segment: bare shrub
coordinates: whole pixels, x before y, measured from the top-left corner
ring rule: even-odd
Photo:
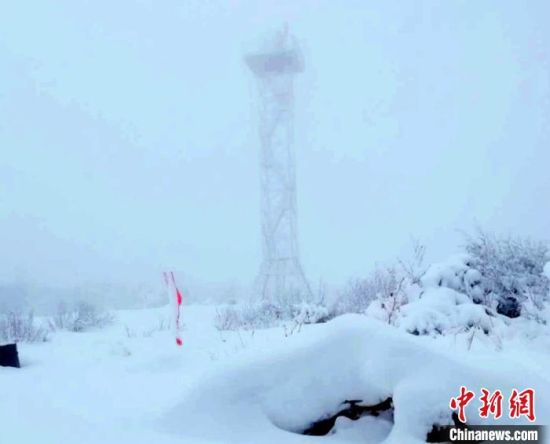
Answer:
[[[336,316],[346,313],[364,313],[368,307],[376,298],[376,292],[370,278],[356,278],[349,281],[345,289],[340,294],[332,310],[333,315]]]
[[[232,306],[216,310],[216,314],[214,320],[214,327],[220,331],[228,331],[235,330],[241,327],[243,322],[242,319],[243,318],[241,313],[235,306]]]
[[[164,316],[159,316],[155,325],[147,327],[142,328],[139,330],[134,329],[136,328],[131,328],[127,325],[125,325],[125,330],[127,338],[134,338],[138,337],[149,338],[155,334],[161,332],[168,331],[172,329],[172,323],[168,317]]]
[[[330,318],[347,313],[367,314],[393,325],[402,306],[408,303],[410,297],[418,293],[422,285],[421,281],[428,268],[424,263],[426,247],[417,240],[413,240],[412,251],[408,257],[398,259],[392,264],[377,267],[369,276],[363,278],[350,280],[345,288],[340,294],[330,310]]]
[[[408,299],[405,290],[405,284],[406,278],[402,269],[396,266],[389,266],[385,268],[377,268],[368,278],[351,280],[346,289],[340,296],[335,305],[333,312],[335,316],[347,313],[366,313],[370,306],[371,312],[373,306],[377,306],[377,317],[389,323],[393,323],[396,315],[402,305],[406,303]]]
[[[0,316],[0,340],[7,342],[46,342],[48,339],[48,330],[37,324],[34,318],[34,314],[30,310],[26,315],[21,311],[12,311]]]
[[[420,285],[422,277],[425,274],[429,267],[424,263],[426,248],[419,240],[413,240],[413,250],[411,256],[408,258],[402,259],[398,259],[398,262],[403,273],[410,282],[415,285]]]
[[[112,323],[114,319],[111,314],[98,308],[94,305],[84,301],[80,301],[71,306],[62,301],[58,306],[57,312],[52,321],[57,329],[63,329],[74,332],[80,332],[94,328],[102,328]]]

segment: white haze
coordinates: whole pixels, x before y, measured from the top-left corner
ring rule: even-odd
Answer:
[[[296,146],[300,242],[304,267],[312,283],[321,278],[337,284],[408,251],[412,237],[426,243],[430,259],[442,258],[460,247],[461,231],[480,225],[494,231],[550,239],[549,2],[329,1],[62,1],[0,2],[0,282],[29,282],[61,287],[93,282],[132,282],[157,280],[161,270],[174,267],[187,279],[208,283],[231,281],[246,285],[254,279],[260,259],[258,149],[255,85],[241,58],[264,33],[287,20],[302,43],[308,69],[296,82]]]

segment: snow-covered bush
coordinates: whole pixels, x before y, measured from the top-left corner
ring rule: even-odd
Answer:
[[[300,324],[313,324],[322,323],[326,321],[329,315],[328,310],[324,305],[303,302],[300,304],[298,304],[293,307],[294,309],[292,319],[293,320]]]
[[[303,302],[294,306],[290,325],[284,325],[285,329],[285,333],[287,336],[296,332],[300,332],[303,325],[323,323],[329,319],[329,313],[327,308],[323,305],[319,305]]]
[[[236,305],[227,307],[216,312],[215,325],[218,330],[251,330],[269,328],[279,325],[282,321],[290,319],[291,315],[289,310],[283,310],[280,306],[273,304],[264,303],[260,304]]]
[[[465,247],[466,253],[452,258],[444,262],[432,265],[421,279],[423,288],[446,287],[466,295],[476,304],[482,304],[491,311],[513,319],[522,316],[533,319],[539,319],[539,314],[548,298],[549,280],[543,275],[543,269],[548,258],[548,248],[544,243],[518,238],[499,238],[479,230],[476,235],[467,237]]]
[[[537,309],[541,311],[543,302],[547,297],[549,286],[549,281],[543,274],[543,269],[549,258],[548,246],[543,243],[527,239],[508,237],[496,237],[478,229],[477,235],[468,237],[465,248],[470,260],[469,265],[481,274],[481,283],[485,297],[484,303],[490,307],[495,308],[498,313],[511,318],[519,317],[522,313],[522,308],[525,303],[532,305]]]
[[[53,319],[53,323],[56,328],[68,330],[74,332],[79,332],[94,328],[101,328],[113,323],[113,317],[110,313],[101,310],[94,305],[83,301],[80,301],[70,306],[62,301],[58,306],[57,312]]]
[[[421,279],[421,284],[423,288],[433,288],[442,287],[451,289],[468,296],[475,304],[485,303],[485,292],[482,283],[482,277],[480,272],[472,267],[470,257],[465,254],[452,256],[444,262],[432,264]]]
[[[465,332],[473,328],[478,328],[486,334],[491,333],[493,322],[488,311],[484,306],[474,303],[464,294],[449,288],[438,287],[427,289],[414,301],[404,306],[397,321],[398,326],[410,333],[417,335],[430,335]]]
[[[465,248],[467,253],[454,256],[443,262],[431,265],[419,280],[418,294],[407,292],[409,301],[401,307],[393,323],[411,333],[418,335],[430,335],[479,331],[492,337],[496,326],[505,325],[503,319],[520,317],[545,322],[545,309],[549,288],[549,279],[544,276],[544,269],[547,258],[547,248],[544,244],[522,239],[506,238],[498,238],[479,231],[476,237],[468,237]],[[384,320],[384,312],[382,302],[378,300],[370,305],[366,314]]]
[[[217,311],[214,323],[216,328],[221,331],[242,329],[247,330],[264,329],[279,326],[288,322],[295,326],[299,325],[319,323],[327,320],[329,316],[328,311],[323,305],[302,302],[302,303],[288,305],[283,308],[278,305],[266,303],[252,304],[243,306],[233,305]]]
[[[21,311],[12,311],[0,316],[0,342],[46,342],[48,339],[48,330],[37,324],[32,311],[29,311],[26,315]]]

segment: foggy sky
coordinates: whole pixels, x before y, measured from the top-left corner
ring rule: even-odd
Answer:
[[[460,248],[461,232],[477,224],[496,231],[550,239],[549,2],[313,1],[62,1],[0,2],[0,281],[26,280],[58,285],[107,280],[130,281],[157,277],[157,272],[169,267],[204,282],[234,280],[250,283],[259,268],[260,255],[258,143],[254,82],[242,59],[264,33],[287,20],[302,44],[307,69],[296,81],[296,149],[300,245],[305,272],[314,283],[321,277],[335,283],[367,272],[376,264],[406,253],[413,237],[427,243],[429,260],[442,259]]]

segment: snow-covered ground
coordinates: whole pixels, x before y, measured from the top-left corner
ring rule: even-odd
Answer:
[[[244,332],[218,332],[212,323],[218,307],[193,305],[184,308],[184,346],[176,347],[171,331],[162,327],[170,312],[168,308],[117,312],[115,324],[103,330],[81,333],[55,332],[45,344],[20,344],[21,369],[0,368],[0,443],[45,444],[77,443],[81,444],[264,443],[421,443],[434,422],[444,423],[450,419],[449,400],[463,384],[478,394],[481,387],[508,392],[513,388],[533,387],[536,391],[536,424],[548,424],[550,416],[550,338],[544,334],[531,339],[522,334],[504,339],[499,351],[491,341],[474,338],[470,347],[465,336],[448,336],[437,339],[414,336],[362,316],[346,315],[325,324],[306,326],[290,335],[281,328]],[[317,437],[295,434],[323,416],[334,414],[345,399],[361,399],[368,404],[375,404],[389,397],[393,397],[394,411],[393,422],[383,415],[352,421],[342,418],[337,421],[334,435]],[[479,422],[478,403],[471,403],[467,410],[469,422]]]

